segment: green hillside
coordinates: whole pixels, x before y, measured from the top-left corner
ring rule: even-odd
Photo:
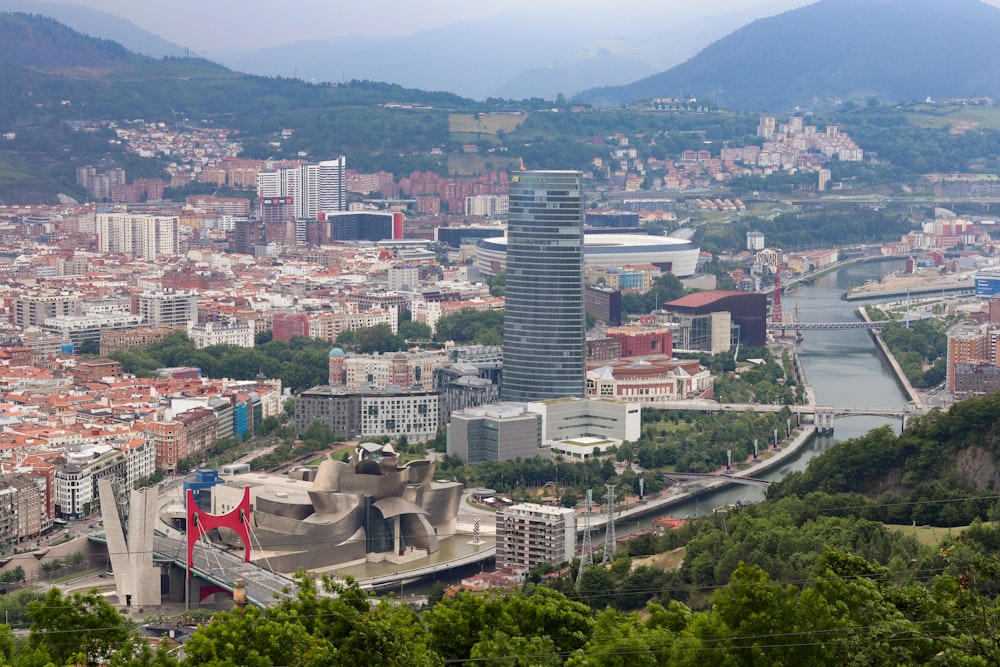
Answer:
[[[768,498],[803,497],[815,492],[826,494],[854,494],[851,498],[837,502],[850,506],[867,518],[893,523],[912,523],[945,526],[965,525],[977,518],[987,520],[1000,510],[996,489],[1000,486],[1000,393],[956,403],[948,412],[936,411],[912,420],[902,435],[896,436],[890,427],[876,429],[862,437],[838,444],[810,463],[806,471],[792,474],[770,489]]]

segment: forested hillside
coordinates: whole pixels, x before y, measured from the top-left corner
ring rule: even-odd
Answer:
[[[1000,483],[1000,393],[958,402],[947,412],[936,410],[925,416],[913,418],[902,435],[895,435],[889,426],[877,429],[860,438],[840,443],[810,463],[806,471],[792,474],[769,490],[769,498],[802,497],[813,492],[832,494],[858,494],[843,501],[842,506],[857,514],[880,521],[940,525],[965,525],[976,519],[1000,518],[997,488]]]

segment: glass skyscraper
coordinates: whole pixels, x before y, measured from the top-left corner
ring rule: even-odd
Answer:
[[[583,397],[585,381],[585,326],[583,260],[583,224],[580,171],[521,171],[510,174],[510,182],[506,264],[506,300],[504,324],[501,400],[523,402],[570,396]]]

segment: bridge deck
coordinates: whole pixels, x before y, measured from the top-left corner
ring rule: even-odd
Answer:
[[[779,322],[769,321],[766,326],[769,330],[794,330],[798,331],[817,330],[847,330],[868,329],[883,330],[888,323],[887,321],[879,321],[865,322],[861,321],[853,322],[831,322],[827,323],[819,322]]]
[[[257,606],[268,606],[281,595],[295,590],[296,582],[288,577],[271,571],[253,562],[247,563],[241,559],[221,549],[211,547],[199,542],[195,547],[193,555],[194,563],[193,574],[232,592],[234,579],[243,579],[246,587],[247,601]],[[158,534],[154,535],[154,560],[168,561],[181,568],[186,568],[187,562],[186,541]],[[90,541],[106,543],[106,537],[102,534],[90,535]]]

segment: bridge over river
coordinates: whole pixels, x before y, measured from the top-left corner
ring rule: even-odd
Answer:
[[[242,580],[245,589],[247,602],[261,607],[273,604],[278,597],[295,591],[297,582],[286,576],[272,571],[254,562],[245,562],[240,558],[220,548],[207,544],[200,540],[196,543],[193,555],[194,565],[191,575],[199,580],[191,597],[202,598],[206,595],[218,592],[232,593],[237,581]],[[175,566],[171,571],[170,588],[170,597],[178,601],[183,601],[187,595],[183,579],[187,564],[186,539],[168,536],[158,531],[154,535],[154,561]],[[105,534],[94,534],[89,539],[93,542],[107,544]]]
[[[819,431],[833,431],[833,420],[841,417],[860,416],[871,416],[900,419],[904,427],[908,418],[928,413],[928,409],[911,404],[899,407],[848,407],[813,405],[783,405],[752,403],[718,403],[704,400],[694,399],[690,400],[673,401],[644,407],[662,410],[683,410],[707,413],[732,412],[778,413],[787,408],[791,412],[797,423],[812,422]]]

